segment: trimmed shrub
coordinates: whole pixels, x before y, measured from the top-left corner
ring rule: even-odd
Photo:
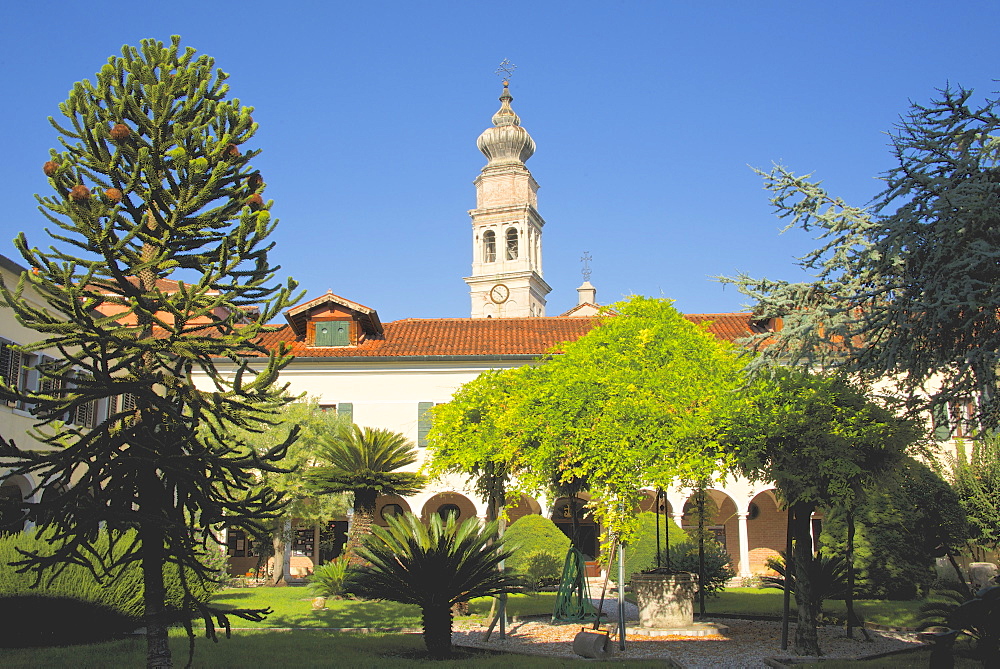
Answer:
[[[558,559],[560,572],[564,560],[571,543],[570,539],[549,519],[537,514],[530,514],[520,518],[508,527],[504,534],[504,543],[513,553],[505,562],[506,568],[521,574],[526,574],[528,566],[527,559],[529,555],[540,552],[549,553]]]
[[[705,592],[707,596],[716,596],[725,588],[728,581],[736,576],[736,572],[732,565],[731,557],[721,544],[713,540],[706,540],[704,544],[704,581],[699,585]],[[693,573],[697,575],[699,571],[699,552],[697,543],[689,540],[676,544],[672,543],[669,550],[670,556],[670,565],[673,570]],[[666,563],[665,550],[662,558],[664,566]]]
[[[657,549],[656,530],[657,514],[650,512],[641,512],[639,516],[639,528],[632,542],[625,546],[625,562],[624,569],[627,583],[633,574],[656,567],[656,553]],[[671,546],[690,541],[690,537],[671,519],[667,524]],[[661,548],[665,546],[667,540],[663,536],[663,520],[660,516]],[[618,573],[613,569],[613,575]]]
[[[565,559],[547,551],[535,551],[527,555],[524,559],[524,575],[528,587],[536,591],[539,587],[558,586],[560,582],[562,569]]]
[[[58,646],[105,641],[122,637],[142,625],[138,617],[127,615],[117,609],[107,605],[63,596],[28,595],[0,596],[0,609],[11,613],[0,627],[0,647],[6,648],[25,647]]]
[[[50,571],[35,585],[35,575],[31,572],[19,574],[9,564],[24,559],[19,550],[44,554],[52,552],[51,545],[40,531],[33,530],[0,538],[0,599],[2,610],[17,611],[18,634],[25,634],[26,643],[20,643],[9,629],[4,631],[4,645],[40,645],[44,643],[76,643],[75,639],[94,641],[113,637],[136,627],[143,613],[143,583],[141,563],[132,562],[120,569],[116,575],[98,582],[90,571],[82,565],[68,564],[54,577]],[[210,550],[206,559],[218,578],[218,582],[201,579],[191,571],[185,572],[190,588],[199,601],[207,601],[223,584],[226,557],[220,551]],[[169,564],[164,571],[164,580],[167,591],[166,603],[167,609],[178,610],[183,606],[183,591],[179,567]],[[96,541],[99,553],[108,546],[108,534],[102,533]],[[78,634],[73,628],[106,629],[108,633]],[[132,533],[128,532],[121,538],[122,546],[131,545]],[[25,630],[37,629],[36,634]],[[68,617],[64,622],[63,611]]]

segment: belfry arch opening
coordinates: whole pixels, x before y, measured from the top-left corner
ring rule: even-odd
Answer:
[[[487,230],[483,235],[483,258],[484,262],[496,262],[496,236],[495,232],[491,230]]]
[[[516,228],[509,228],[506,232],[505,256],[506,260],[516,260],[518,257],[518,234]]]

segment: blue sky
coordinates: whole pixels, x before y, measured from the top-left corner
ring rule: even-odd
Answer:
[[[739,271],[772,278],[799,278],[793,260],[815,244],[800,230],[783,234],[752,167],[780,162],[799,173],[814,172],[832,192],[860,205],[878,192],[877,176],[891,166],[886,134],[912,101],[925,102],[950,81],[989,94],[997,89],[996,33],[1000,22],[1000,2],[876,2],[553,2],[227,2],[182,0],[114,6],[56,2],[7,4],[0,12],[0,81],[5,99],[0,111],[5,159],[0,164],[0,253],[18,259],[9,240],[22,230],[36,246],[48,244],[33,195],[49,188],[40,168],[57,137],[47,122],[74,82],[91,76],[125,44],[177,34],[229,73],[233,96],[256,108],[258,158],[279,223],[274,257],[313,297],[329,290],[377,309],[382,319],[468,316],[471,252],[468,210],[476,204],[472,182],[485,162],[474,143],[499,105],[500,79],[493,72],[505,57],[519,66],[512,80],[513,105],[539,148],[528,164],[540,186],[545,279],[552,286],[547,313],[553,316],[575,305],[583,252],[589,251],[599,301],[607,303],[633,293],[674,298],[682,312],[738,311],[745,299],[710,278]]]

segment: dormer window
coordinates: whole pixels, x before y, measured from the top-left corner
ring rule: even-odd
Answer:
[[[515,228],[509,228],[506,232],[506,260],[516,260],[518,257],[518,234]]]
[[[484,262],[496,262],[496,236],[495,232],[491,230],[487,230],[483,235]]]
[[[321,347],[327,347],[346,346],[350,345],[350,321],[319,321],[315,323],[315,331],[314,346]]]

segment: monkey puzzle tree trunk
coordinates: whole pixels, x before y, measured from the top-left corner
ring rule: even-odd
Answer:
[[[163,575],[164,561],[164,531],[150,517],[155,516],[162,505],[163,493],[162,486],[154,468],[146,473],[140,492],[140,510],[144,518],[139,525],[138,534],[142,547],[142,566],[144,586],[143,596],[147,646],[147,669],[172,668],[172,659],[168,642],[167,625],[164,619],[164,603],[166,594]]]
[[[793,537],[793,555],[795,574],[795,594],[798,611],[795,639],[795,652],[800,655],[817,656],[821,654],[818,642],[816,623],[816,608],[813,593],[813,585],[810,579],[810,567],[813,559],[812,542],[810,531],[810,522],[813,506],[807,503],[795,503],[790,510],[794,514]]]
[[[422,607],[423,638],[429,655],[434,659],[448,659],[451,653],[452,615],[451,606],[447,602],[443,604],[433,604]]]

